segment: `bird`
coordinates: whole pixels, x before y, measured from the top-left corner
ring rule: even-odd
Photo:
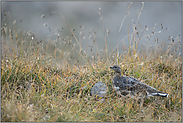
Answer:
[[[167,93],[162,92],[140,81],[135,78],[126,76],[122,76],[121,74],[121,70],[120,66],[116,65],[114,65],[109,68],[112,69],[115,71],[115,76],[113,78],[113,87],[118,94],[124,97],[137,98],[142,98],[154,96],[168,97],[169,94]]]

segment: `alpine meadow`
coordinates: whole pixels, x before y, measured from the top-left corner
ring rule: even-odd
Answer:
[[[60,12],[56,12],[51,11],[49,17],[58,16],[70,31],[67,35],[63,34],[65,27],[58,27],[55,29],[50,29],[49,25],[45,23],[43,27],[49,29],[53,36],[49,38],[41,36],[41,31],[28,31],[24,29],[23,19],[15,20],[11,17],[11,13],[3,9],[2,14],[3,18],[1,26],[1,80],[1,122],[182,122],[182,66],[181,43],[181,33],[174,36],[165,35],[169,27],[164,27],[164,23],[158,23],[152,28],[147,25],[143,26],[137,23],[143,10],[143,3],[142,7],[138,13],[138,18],[134,22],[133,34],[129,32],[129,27],[131,23],[128,24],[128,34],[126,39],[122,40],[117,37],[112,41],[118,44],[111,51],[107,42],[110,31],[106,30],[103,21],[102,10],[99,9],[98,15],[103,31],[104,40],[99,41],[105,46],[102,50],[98,49],[96,40],[99,32],[94,29],[90,30],[86,36],[94,41],[84,46],[80,37],[82,30],[88,25],[78,25],[78,28],[73,28],[66,18]],[[121,69],[121,75],[126,76],[133,77],[150,86],[155,88],[160,91],[169,94],[168,97],[154,96],[148,98],[144,98],[143,103],[139,99],[131,98],[124,98],[117,94],[112,85],[115,72],[109,68],[114,65],[119,65]],[[108,89],[105,97],[90,96],[90,91],[94,84],[100,81],[106,84]],[[130,4],[118,29],[120,34],[124,21],[128,19],[130,7]],[[158,33],[165,36],[168,40],[160,40]],[[143,34],[148,30],[152,30],[148,36]],[[46,15],[43,15],[37,19],[46,19]],[[160,26],[163,30],[156,30],[156,26]],[[124,42],[129,42],[127,47]],[[145,44],[141,47],[139,47],[140,44]],[[141,42],[146,38],[146,42]],[[103,102],[99,101],[104,98]]]

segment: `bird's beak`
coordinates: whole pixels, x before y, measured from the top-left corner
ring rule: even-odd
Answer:
[[[110,67],[110,69],[113,69],[113,67]]]

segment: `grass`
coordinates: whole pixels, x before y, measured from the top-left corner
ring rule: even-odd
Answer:
[[[8,21],[9,16],[7,12],[4,11],[5,22],[3,23],[1,32],[2,36],[1,74],[1,122],[22,122],[29,121],[38,122],[42,121],[53,122],[65,122],[69,121],[82,122],[162,122],[182,122],[182,62],[181,55],[176,52],[181,47],[179,39],[180,37],[178,36],[164,49],[160,46],[165,45],[157,42],[154,44],[155,48],[148,49],[144,52],[140,52],[137,47],[142,38],[137,34],[143,33],[147,27],[141,32],[136,29],[134,30],[136,38],[132,39],[127,49],[123,48],[123,53],[119,54],[115,49],[110,53],[107,48],[106,37],[104,42],[106,46],[104,50],[95,52],[91,50],[90,55],[85,52],[77,38],[74,32],[84,27],[80,26],[76,29],[72,29],[62,15],[58,13],[59,16],[66,21],[68,27],[71,31],[71,35],[65,38],[57,38],[56,45],[49,43],[51,42],[38,41],[35,34],[31,32],[24,33],[24,31],[20,20],[21,27],[17,27],[16,23]],[[128,76],[132,76],[161,91],[169,93],[169,98],[155,97],[144,99],[143,107],[140,107],[140,101],[133,99],[124,99],[118,96],[112,89],[112,79],[115,73],[108,68],[115,64],[119,64],[122,69],[122,74]],[[94,84],[99,81],[101,81],[107,85],[108,89],[107,95],[104,102],[97,101],[94,97],[90,96],[90,90]],[[11,28],[10,24],[13,24],[13,28]],[[75,39],[77,43],[72,43]],[[120,51],[120,46],[116,48]],[[148,51],[148,55],[144,53]],[[129,16],[128,11],[126,16]],[[96,43],[92,46],[95,47]]]

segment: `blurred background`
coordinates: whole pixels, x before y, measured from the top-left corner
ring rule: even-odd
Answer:
[[[8,21],[10,27],[16,23],[16,28],[21,30],[21,25],[20,20],[22,20],[22,25],[24,33],[31,32],[35,37],[39,41],[54,43],[58,41],[57,38],[69,38],[72,34],[68,26],[62,17],[56,13],[60,13],[65,19],[71,28],[74,32],[79,42],[83,48],[92,44],[93,50],[97,50],[99,51],[104,49],[106,43],[109,52],[116,49],[117,43],[119,46],[119,50],[121,53],[125,49],[127,49],[134,37],[134,35],[139,35],[140,39],[138,46],[138,49],[141,49],[154,46],[158,43],[163,43],[163,47],[165,48],[168,46],[168,42],[172,41],[172,39],[176,41],[181,40],[180,36],[181,32],[181,2],[144,2],[144,6],[142,2],[132,2],[132,4],[129,2],[94,2],[75,1],[45,2],[9,2],[3,1],[1,5],[1,27]],[[10,17],[5,23],[4,11],[9,13]],[[72,43],[77,43],[73,37]],[[138,32],[138,34],[134,34],[134,31]],[[87,51],[89,52],[89,49],[85,49]]]

